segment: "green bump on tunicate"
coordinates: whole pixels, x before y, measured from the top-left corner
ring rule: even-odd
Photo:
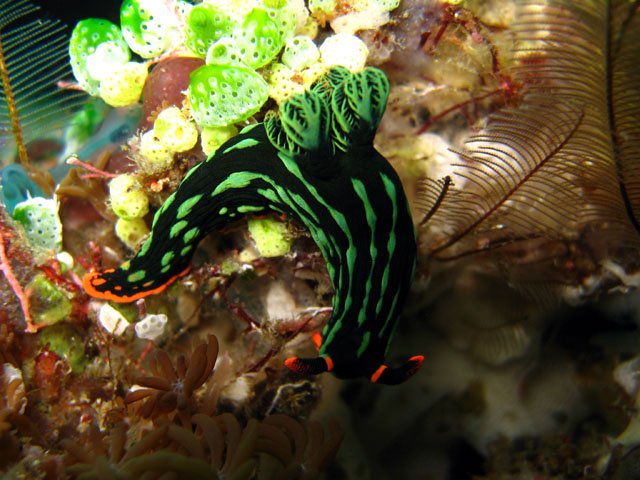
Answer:
[[[270,62],[278,53],[281,49],[283,45],[278,26],[265,9],[254,8],[244,20],[242,24],[241,28],[235,30],[233,36],[238,50],[246,64],[253,68],[259,68]]]
[[[172,25],[171,20],[171,13],[164,2],[160,2],[156,0],[123,0],[120,11],[120,23],[123,35],[131,50],[144,58],[151,58],[161,54],[169,42],[169,29]]]
[[[193,7],[187,16],[185,23],[185,44],[196,54],[204,59],[210,46],[214,44],[218,39],[225,35],[231,35],[235,24],[230,15],[210,4],[201,4]]]
[[[47,327],[39,331],[39,337],[42,344],[59,356],[65,358],[74,373],[81,373],[85,368],[87,364],[87,359],[85,353],[85,341],[75,328],[70,325],[64,324],[61,324]]]
[[[163,266],[167,266],[171,261],[174,257],[175,255],[173,251],[167,251],[163,256],[161,260],[161,265]]]
[[[172,239],[179,235],[182,230],[188,225],[188,221],[182,220],[172,226],[170,230],[170,238]]]
[[[52,325],[68,317],[72,311],[72,306],[71,302],[64,292],[59,289],[44,275],[39,274],[26,286],[25,290],[29,293],[29,306],[33,324],[39,324]]]
[[[191,245],[187,245],[189,246],[186,246],[181,250],[180,255],[183,256],[187,255],[192,249],[193,248]]]
[[[176,217],[178,219],[182,219],[191,212],[193,208],[203,196],[202,194],[198,194],[186,200],[179,206]]]
[[[258,111],[268,98],[269,88],[265,80],[254,70],[248,67],[228,65],[205,65],[196,69],[190,74],[189,97],[192,109],[192,114],[197,123],[204,126],[223,126],[245,120]]]
[[[226,207],[222,207],[219,211],[219,215],[224,215],[228,212],[228,208]]]
[[[113,23],[103,19],[90,18],[78,22],[72,33],[69,44],[69,55],[73,73],[79,85],[91,95],[98,95],[99,86],[101,78],[110,72],[113,66],[124,64],[130,60],[130,52],[126,42],[119,28]]]
[[[193,240],[199,235],[200,231],[201,230],[197,227],[193,227],[184,234],[183,239],[184,243],[189,243]]]
[[[140,281],[144,279],[146,275],[146,271],[144,270],[139,270],[127,276],[127,281],[131,283],[135,283]]]
[[[161,269],[161,273],[167,273],[170,269],[171,271],[172,266],[170,265],[166,265]]]
[[[259,253],[264,257],[273,257],[285,255],[291,248],[293,241],[288,234],[288,228],[287,223],[270,217],[262,219],[250,219],[248,222],[249,231],[254,240]]]

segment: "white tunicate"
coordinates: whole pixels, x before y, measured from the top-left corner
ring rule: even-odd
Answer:
[[[153,315],[148,315],[135,325],[136,334],[139,338],[153,341],[159,338],[164,332],[168,320],[166,315],[162,314],[151,314]]]
[[[100,308],[98,315],[98,321],[104,329],[112,335],[117,336],[123,335],[129,323],[120,312],[107,303],[105,303]]]
[[[361,70],[365,67],[368,54],[368,49],[362,40],[355,35],[345,34],[337,34],[327,38],[320,47],[320,52],[321,60],[325,65],[330,66],[338,65],[343,66],[354,72]]]

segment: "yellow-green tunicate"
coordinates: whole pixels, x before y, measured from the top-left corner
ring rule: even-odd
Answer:
[[[204,153],[209,157],[225,142],[239,133],[238,130],[234,125],[229,125],[222,127],[203,127],[201,134],[201,146]]]
[[[140,138],[139,149],[140,160],[138,161],[142,169],[149,171],[160,171],[169,168],[173,162],[173,153],[156,137],[155,129],[151,129],[143,134]]]
[[[149,231],[145,221],[141,218],[128,219],[120,218],[115,222],[115,232],[120,240],[133,250],[137,248],[142,239]]]
[[[52,325],[68,317],[72,311],[72,306],[71,302],[64,292],[53,284],[47,277],[42,274],[37,274],[33,280],[27,284],[26,291],[30,292],[29,297],[29,306],[33,322],[37,324]]]
[[[186,119],[179,108],[175,107],[170,107],[160,112],[154,123],[155,136],[168,150],[176,152],[181,152],[189,150],[196,145],[198,138],[198,132],[194,122]]]
[[[148,74],[147,67],[143,64],[135,62],[128,62],[124,64],[114,66],[100,81],[99,94],[102,99],[108,104],[115,107],[122,107],[131,105],[139,100]]]
[[[129,219],[140,218],[147,214],[149,210],[148,204],[149,204],[146,194],[140,189],[135,178],[129,174],[124,174],[116,177],[109,182],[109,198],[113,211],[121,218]]]
[[[248,224],[249,231],[255,242],[257,249],[262,257],[271,257],[282,256],[289,252],[293,242],[288,233],[287,223],[271,217],[260,219],[249,219]]]

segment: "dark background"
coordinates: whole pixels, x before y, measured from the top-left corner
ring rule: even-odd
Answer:
[[[87,18],[105,18],[119,26],[119,11],[122,0],[87,0],[83,1],[73,0],[29,0],[42,8],[38,16],[53,19],[58,19],[67,24],[70,32],[78,21]]]

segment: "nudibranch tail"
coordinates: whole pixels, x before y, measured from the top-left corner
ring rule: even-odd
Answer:
[[[396,385],[402,383],[412,377],[419,369],[425,358],[421,355],[412,357],[404,364],[400,367],[395,368],[391,368],[386,365],[379,365],[368,377],[371,382],[388,385]],[[333,362],[330,356],[320,356],[320,357],[310,358],[291,357],[284,362],[289,369],[297,373],[304,374],[317,374],[333,371]]]
[[[328,272],[335,290],[331,318],[323,330],[316,358],[289,358],[285,364],[296,372],[314,374],[330,371],[342,378],[366,377],[377,383],[396,384],[411,376],[420,366],[423,357],[414,357],[401,367],[394,369],[384,366],[384,361],[415,271],[417,247],[413,222],[400,179],[389,163],[372,147],[373,136],[385,109],[389,85],[381,70],[369,68],[355,74],[342,67],[334,67],[304,94],[294,96],[281,105],[279,114],[268,116],[263,124],[251,125],[220,147],[213,156],[190,171],[176,192],[169,197],[155,215],[151,233],[136,256],[116,269],[89,273],[84,278],[85,289],[91,295],[125,303],[161,291],[187,271],[196,246],[209,232],[223,228],[228,222],[245,216],[275,212],[297,220],[307,228],[326,260]]]
[[[385,365],[381,365],[369,378],[372,383],[376,383],[388,385],[396,385],[402,383],[412,377],[420,368],[424,360],[422,355],[412,357],[404,364],[400,367],[394,368],[390,368]]]

